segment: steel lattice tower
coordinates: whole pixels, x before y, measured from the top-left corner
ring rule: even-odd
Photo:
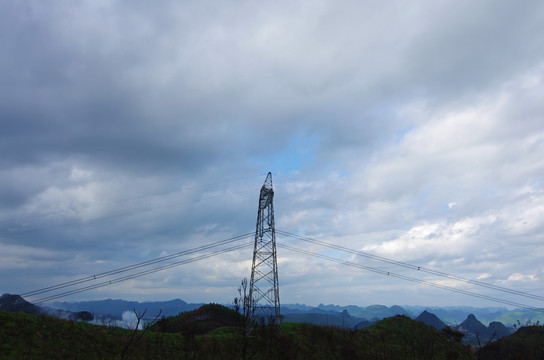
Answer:
[[[263,185],[260,191],[254,248],[249,294],[251,316],[258,322],[263,322],[270,325],[279,325],[280,313],[279,287],[277,265],[276,244],[273,199],[274,193],[272,185],[272,174],[269,172]]]

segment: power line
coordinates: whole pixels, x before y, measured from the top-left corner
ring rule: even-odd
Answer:
[[[281,244],[277,244],[277,246],[291,251],[338,263],[343,265],[350,266],[377,273],[383,275],[389,276],[429,286],[462,294],[483,299],[516,307],[544,313],[544,309],[536,308],[528,305],[510,301],[465,290],[459,289],[411,277],[371,267],[366,266],[351,262],[337,259],[335,258],[286,245]]]
[[[390,264],[438,276],[463,282],[470,284],[479,286],[498,291],[504,292],[523,297],[539,300],[544,300],[544,297],[495,285],[450,274],[427,268],[402,262],[376,255],[352,249],[318,240],[279,230],[276,230],[276,233],[310,243],[319,245],[364,257],[369,258]]]
[[[241,235],[202,246],[157,258],[108,271],[93,275],[88,276],[70,281],[21,294],[22,297],[33,296],[57,290],[91,281],[133,270],[183,256],[195,253],[199,251],[206,250],[219,246],[224,245],[250,237],[254,236],[254,233],[248,233]]]
[[[237,245],[210,253],[198,256],[197,257],[180,261],[174,263],[128,275],[96,284],[64,292],[46,297],[33,301],[33,303],[41,303],[82,292],[91,290],[121,282],[136,278],[150,274],[182,265],[198,261],[222,254],[247,247],[253,244],[249,242],[243,244]]]
[[[33,296],[81,284],[141,268],[180,257],[245,239],[253,236],[254,232],[245,234],[222,240],[209,244],[123,267],[36,290],[22,294],[22,297]],[[457,276],[434,270],[351,249],[341,246],[287,232],[276,229],[276,233],[306,242],[365,257],[402,267],[463,282],[538,300],[544,299],[543,297]],[[506,300],[434,283],[419,279],[351,262],[338,259],[285,245],[279,244],[277,246],[296,252],[335,262],[342,264],[409,281],[496,302],[537,311],[544,311],[540,309],[523,304]],[[201,260],[245,247],[252,244],[248,243],[227,248],[155,268],[146,270],[76,289],[67,291],[39,299],[34,302],[39,303],[56,299],[124,281],[185,264]]]

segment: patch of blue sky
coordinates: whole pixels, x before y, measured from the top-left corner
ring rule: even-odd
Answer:
[[[318,252],[322,255],[337,259],[338,260],[346,260],[347,257],[351,257],[347,254],[344,252],[338,250],[326,249],[326,250],[322,252]]]
[[[391,137],[393,144],[397,144],[401,143],[405,136],[409,133],[414,130],[415,126],[413,124],[409,124],[409,125],[403,127],[396,131],[392,132]]]
[[[319,144],[319,139],[315,136],[310,136],[303,132],[297,132],[290,140],[287,146],[274,152],[259,158],[253,159],[253,163],[258,163],[260,168],[264,167],[270,169],[274,174],[285,175],[295,173],[303,169],[311,166],[315,164],[315,157]]]

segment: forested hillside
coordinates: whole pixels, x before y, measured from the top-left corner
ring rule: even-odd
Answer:
[[[58,319],[43,315],[31,315],[20,313],[0,312],[0,359],[36,358],[45,359],[73,358],[140,359],[189,358],[221,359],[268,359],[272,358],[293,359],[383,359],[419,359],[423,358],[444,359],[452,356],[458,359],[472,359],[473,355],[466,347],[446,334],[424,324],[403,316],[385,319],[363,330],[353,330],[307,324],[283,323],[280,334],[276,334],[268,327],[255,327],[247,337],[241,330],[240,316],[224,306],[212,305],[172,318],[164,318],[145,330],[131,330]]]

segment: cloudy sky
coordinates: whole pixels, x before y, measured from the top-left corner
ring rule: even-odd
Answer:
[[[277,229],[439,271],[539,295],[544,287],[544,8],[542,1],[364,1],[138,1],[56,0],[52,1],[0,0],[0,292],[19,294],[219,241],[255,230],[259,189],[269,171],[273,173]],[[404,281],[278,248],[280,295],[282,303],[387,304],[502,306],[495,303]],[[136,279],[67,297],[61,300],[119,298],[142,301],[180,298],[190,302],[231,302],[241,279],[250,276],[252,247]],[[382,270],[534,306],[544,307],[544,302],[500,293],[298,241],[278,234],[277,242]]]

